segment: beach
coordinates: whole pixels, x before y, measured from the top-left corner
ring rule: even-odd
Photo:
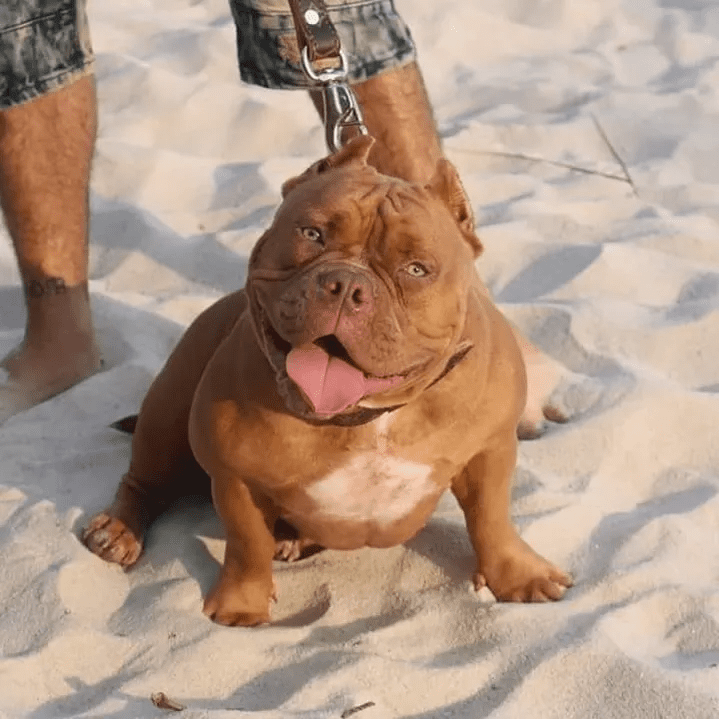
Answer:
[[[273,218],[283,182],[325,154],[323,130],[306,93],[267,90],[242,84],[237,70],[234,26],[225,0],[124,0],[90,5],[100,118],[91,189],[90,293],[105,370],[64,393],[0,425],[0,719],[185,717],[195,719],[518,719],[716,719],[719,715],[719,8],[714,0],[550,0],[396,1],[412,30],[447,157],[456,165],[473,205],[484,250],[476,265],[504,314],[568,372],[561,400],[573,419],[520,446],[511,511],[521,534],[536,550],[573,575],[576,585],[556,604],[506,604],[471,586],[474,559],[460,508],[448,493],[422,533],[398,548],[323,552],[294,564],[274,563],[278,592],[271,625],[252,629],[221,627],[202,615],[202,600],[217,576],[224,549],[223,528],[210,503],[183,502],[153,525],[138,566],[126,572],[93,556],[78,539],[87,520],[110,502],[130,457],[130,439],[109,424],[136,411],[153,378],[190,321],[221,296],[244,285],[250,249]],[[5,229],[0,240],[0,357],[23,339],[23,291]],[[183,708],[174,714],[151,701],[159,691]]]

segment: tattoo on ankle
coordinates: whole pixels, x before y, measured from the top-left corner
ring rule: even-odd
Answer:
[[[67,288],[64,279],[57,277],[52,277],[41,281],[37,280],[32,280],[24,285],[27,297],[32,298],[40,298],[46,296],[63,294],[67,292]]]

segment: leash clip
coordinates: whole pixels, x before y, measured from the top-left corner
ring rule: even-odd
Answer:
[[[342,148],[342,133],[345,128],[355,127],[362,134],[368,134],[358,102],[354,93],[345,81],[347,76],[347,69],[346,57],[343,51],[339,52],[339,66],[315,72],[310,62],[307,46],[302,48],[301,59],[303,68],[308,77],[317,85],[321,85],[323,100],[323,111],[325,127],[325,137],[327,145],[331,152],[336,152]]]

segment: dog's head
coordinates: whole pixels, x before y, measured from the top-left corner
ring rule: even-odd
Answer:
[[[473,275],[473,260],[482,249],[475,232],[471,209],[454,168],[445,159],[439,162],[433,179],[426,185],[412,184],[380,174],[366,163],[373,140],[362,136],[283,185],[283,201],[270,228],[261,236],[251,255],[247,286],[253,322],[259,344],[276,373],[279,390],[292,411],[305,417],[326,418],[362,407],[379,408],[406,403],[440,376],[451,358],[468,347],[463,339],[468,291]]]

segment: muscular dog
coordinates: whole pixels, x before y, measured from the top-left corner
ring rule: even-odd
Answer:
[[[88,548],[103,558],[127,566],[137,561],[147,527],[173,499],[210,481],[213,501],[226,531],[226,550],[221,575],[205,600],[204,613],[223,625],[253,625],[269,621],[274,588],[272,558],[295,558],[310,543],[337,549],[391,546],[406,541],[424,527],[442,494],[449,488],[459,501],[476,555],[475,586],[487,585],[499,600],[538,601],[560,598],[571,579],[531,549],[519,536],[510,519],[510,484],[516,460],[517,430],[526,399],[526,371],[515,333],[490,300],[474,269],[474,260],[481,250],[468,201],[452,166],[442,159],[431,182],[423,186],[380,175],[366,163],[372,140],[360,137],[283,186],[283,204],[251,254],[246,288],[221,299],[192,323],[147,393],[134,434],[131,462],[111,506],[92,520],[83,535]],[[280,519],[297,529],[298,540],[277,542],[272,532]]]

